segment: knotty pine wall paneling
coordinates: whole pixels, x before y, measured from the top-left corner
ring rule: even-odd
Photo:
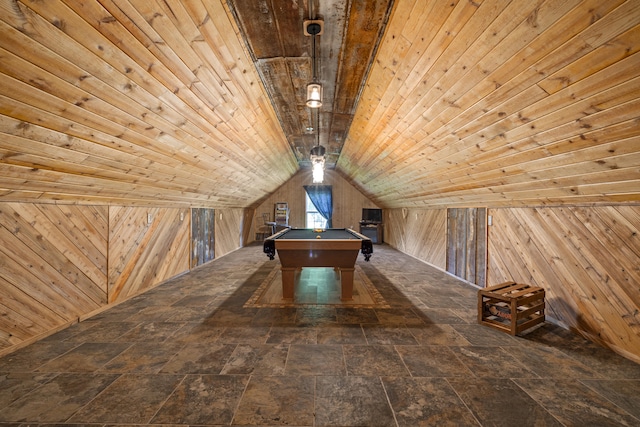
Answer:
[[[216,259],[240,248],[243,244],[243,231],[245,214],[243,209],[215,209],[215,228],[216,232],[215,241],[215,247]]]
[[[245,207],[277,188],[297,171],[297,162],[226,1],[157,2],[153,1],[46,1],[42,2],[1,0],[0,5],[0,45],[3,59],[0,65],[0,135],[1,166],[0,197],[3,201],[59,202],[119,205],[191,207]]]
[[[447,219],[447,209],[415,209],[401,208],[385,210],[385,242],[399,250],[443,270],[446,270]]]
[[[151,288],[163,281],[178,274],[189,270],[190,248],[190,211],[185,208],[149,208],[117,206],[110,206],[109,211],[109,234],[108,275],[109,303],[122,301]]]
[[[639,202],[640,126],[640,3],[635,0],[596,0],[479,2],[406,0],[396,1],[363,89],[349,132],[336,167],[376,203],[387,208],[417,208],[566,206]]]
[[[543,287],[546,292],[547,314],[561,324],[640,363],[640,206],[600,206],[593,207],[516,208],[489,209],[493,224],[489,227],[488,272],[488,286],[510,280]]]
[[[303,186],[312,184],[312,174],[311,169],[301,169],[298,173],[256,207],[252,225],[253,229],[250,238],[255,239],[255,228],[262,223],[262,213],[268,213],[273,221],[275,202],[287,202],[290,210],[289,225],[295,228],[305,228],[305,191]],[[362,208],[379,208],[373,202],[343,178],[340,174],[333,170],[326,170],[323,185],[332,185],[333,203],[333,228],[348,228],[359,229],[359,222],[362,218]]]
[[[256,220],[255,215],[255,208],[243,208],[242,213],[242,221],[240,242],[240,246],[243,247],[255,241],[254,224]]]
[[[53,331],[78,320],[80,316],[98,309],[107,304],[107,260],[108,212],[106,206],[61,206],[49,204],[0,203],[0,354],[16,347],[30,342]]]

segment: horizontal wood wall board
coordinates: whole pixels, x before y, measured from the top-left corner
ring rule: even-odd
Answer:
[[[236,197],[229,195],[187,193],[180,191],[169,191],[146,185],[119,182],[115,183],[110,180],[94,178],[92,183],[88,184],[82,176],[67,174],[63,172],[31,167],[8,165],[4,168],[7,173],[15,176],[9,176],[4,180],[8,184],[12,183],[23,191],[33,191],[41,193],[50,193],[53,200],[57,200],[55,194],[62,198],[67,194],[67,198],[72,199],[74,194],[80,194],[88,188],[92,190],[93,194],[79,197],[76,201],[99,199],[106,203],[118,200],[128,200],[133,204],[138,201],[145,201],[149,204],[154,198],[156,207],[165,195],[172,195],[174,201],[170,204],[179,203],[199,203],[203,204],[215,202],[225,203],[242,202],[246,200],[241,194]],[[124,186],[127,190],[121,190]]]
[[[616,37],[579,59],[560,70],[557,71],[537,84],[548,93],[552,94],[614,64],[624,58],[636,53],[640,50],[640,46],[636,42],[640,36],[640,27],[632,27],[627,31]]]
[[[15,70],[20,72],[13,78],[21,78],[25,83],[32,81],[46,82],[48,92],[55,96],[51,98],[51,102],[60,103],[60,99],[66,99],[69,104],[73,104],[81,109],[86,109],[96,114],[108,114],[111,120],[117,120],[122,117],[118,124],[129,129],[136,129],[138,133],[153,139],[152,147],[162,144],[166,145],[165,155],[168,153],[185,162],[190,160],[190,156],[197,156],[202,145],[202,141],[197,141],[190,135],[171,128],[171,123],[154,123],[152,117],[156,116],[143,106],[136,115],[144,118],[147,122],[131,117],[135,106],[131,99],[123,100],[120,91],[115,91],[109,96],[108,101],[103,101],[87,92],[77,89],[75,85],[62,83],[46,76],[32,75],[28,72],[29,67],[39,71],[41,75],[47,73],[43,69],[30,66],[29,63],[23,61],[23,66],[19,67],[6,60],[10,56],[5,53],[3,63],[8,69],[0,69],[9,75],[7,70]],[[211,168],[215,163],[215,158],[200,154],[199,159],[203,168]],[[238,157],[243,151],[236,153],[234,157],[224,150],[214,154],[218,157],[225,155],[230,159]],[[224,176],[214,170],[213,175],[219,179]],[[113,103],[120,104],[118,109],[111,107]],[[149,120],[155,127],[150,129],[148,124]],[[234,169],[229,166],[229,173],[234,174]],[[84,81],[100,81],[96,79],[87,79]],[[62,152],[60,156],[67,156],[70,154]],[[159,108],[166,114],[168,109]],[[58,88],[55,83],[59,83]],[[185,146],[185,142],[190,144]],[[98,91],[94,90],[94,94]]]
[[[157,168],[162,171],[168,171],[172,168],[177,171],[185,171],[184,165],[165,153],[158,153],[154,150],[150,141],[137,140],[133,143],[121,138],[127,131],[114,128],[108,128],[103,132],[89,126],[76,122],[72,126],[66,119],[41,109],[37,110],[39,116],[36,124],[27,122],[33,113],[33,108],[19,101],[5,97],[0,95],[1,102],[0,107],[14,113],[16,125],[14,129],[2,127],[4,132],[26,137],[24,129],[43,127],[43,132],[47,129],[54,131],[53,135],[49,136],[51,144],[56,143],[62,134],[70,140],[68,146],[73,147],[80,144],[83,149],[89,150],[102,154],[102,146],[112,150],[107,151],[105,157],[111,159],[118,158],[127,159],[135,167],[147,167],[153,169]],[[120,155],[112,154],[113,151],[118,151]],[[42,140],[39,134],[37,140]],[[2,123],[9,123],[10,119]],[[197,171],[188,171],[193,174]]]
[[[8,12],[0,21],[0,28],[6,36],[0,43],[0,86],[8,107],[0,112],[24,128],[34,124],[43,127],[21,134],[8,120],[6,132],[15,136],[28,136],[45,145],[29,144],[33,156],[40,148],[41,159],[29,158],[17,149],[19,140],[2,148],[7,159],[23,160],[25,165],[45,167],[80,177],[86,189],[98,189],[89,194],[60,181],[60,191],[44,192],[37,196],[10,182],[3,183],[13,201],[24,194],[48,201],[76,198],[76,203],[142,203],[161,200],[196,205],[244,206],[251,203],[279,186],[296,171],[297,165],[227,6],[222,2],[196,2],[168,4],[161,1],[138,4],[106,1],[99,3],[58,2],[5,4]],[[71,135],[79,140],[56,145],[56,135],[48,136],[50,131]],[[120,183],[134,181],[129,193],[117,195],[125,186]],[[144,183],[157,190],[147,192],[137,185]],[[93,178],[106,182],[93,186]],[[111,150],[92,148],[96,143]],[[21,174],[27,182],[28,171]],[[237,188],[244,189],[240,198]],[[43,114],[34,116],[39,109]]]
[[[180,152],[175,149],[170,149],[161,154],[165,156],[174,158],[174,161],[179,161],[181,157],[184,162],[187,158],[180,154]],[[116,135],[121,134],[122,128],[113,129],[112,130]],[[75,108],[78,108],[70,105],[69,108],[63,111],[67,112],[71,111]],[[147,147],[151,147],[154,145],[150,139],[146,144]],[[54,100],[56,99],[51,99],[51,102],[59,105],[59,101]],[[204,169],[199,172],[199,174],[206,174],[207,170]],[[192,169],[188,171],[194,176],[193,172],[197,171]],[[179,162],[175,164],[175,167],[180,167],[181,164]],[[79,117],[83,114],[79,110],[78,117]],[[68,122],[65,126],[71,126]],[[61,153],[61,157],[65,157],[63,153]],[[157,146],[153,148],[157,151]],[[0,75],[0,80],[2,79],[2,75]],[[101,121],[103,120],[98,118],[97,120]],[[39,99],[44,98],[42,95]],[[61,115],[63,110],[60,109]],[[177,148],[181,148],[178,144]],[[125,163],[122,167],[126,167]],[[214,179],[216,174],[213,174]],[[54,108],[59,108],[57,107],[51,107]],[[86,114],[84,117],[86,118]]]
[[[59,5],[42,5],[46,7],[40,8],[34,5],[29,5],[40,14],[46,16],[66,16],[69,21],[67,23],[66,32],[88,49],[102,59],[106,59],[113,66],[113,70],[129,70],[137,68],[136,64],[131,62],[129,57],[125,55],[117,55],[118,51],[113,52],[117,54],[108,57],[103,54],[104,49],[99,49],[98,46],[109,43],[104,36],[87,28],[91,25],[83,19],[85,18],[71,13],[65,7],[58,4]],[[141,76],[145,74],[143,70],[137,70],[137,73],[131,73],[127,78],[125,75],[125,81],[131,78],[142,87],[148,87],[153,81],[149,80],[136,79],[137,75]],[[165,90],[158,90],[155,94],[156,98],[155,102],[162,98],[161,94],[168,95]],[[114,20],[109,20],[106,16],[101,20],[95,23],[101,22],[104,24],[114,24]],[[136,87],[129,87],[131,83],[127,82],[124,87],[132,90]],[[100,37],[94,41],[90,39],[96,36]],[[87,11],[88,7],[80,9],[83,12]],[[129,35],[129,41],[134,42]],[[43,27],[50,28],[50,27],[43,24]],[[162,19],[160,14],[157,18]],[[74,52],[79,49],[73,49]]]
[[[141,168],[138,174],[132,167],[128,170],[122,169],[122,163],[107,159],[95,159],[85,155],[83,159],[78,160],[79,154],[76,150],[68,150],[52,147],[47,144],[3,134],[5,148],[0,148],[0,153],[7,164],[36,169],[46,169],[54,171],[65,171],[62,173],[83,176],[90,176],[111,181],[122,184],[129,184],[133,181],[145,185],[157,185],[159,179],[169,189],[175,191],[190,191],[194,186],[189,184],[189,178],[177,178],[175,173],[172,175],[156,172],[153,179],[147,178],[148,172]],[[131,175],[137,175],[134,179]],[[203,188],[197,188],[199,192]]]
[[[526,41],[543,31],[545,27],[539,23],[533,29],[529,18],[530,13],[540,17],[540,11],[535,8],[536,2],[530,2],[525,5],[511,2],[507,8],[498,7],[493,13],[501,13],[486,28],[480,27],[483,32],[481,36],[459,34],[455,41],[461,42],[466,40],[465,51],[454,51],[453,59],[449,54],[438,59],[447,58],[451,63],[435,64],[435,73],[430,73],[425,83],[427,88],[431,88],[423,97],[424,101],[417,105],[405,104],[410,109],[403,118],[401,127],[396,128],[401,132],[428,131],[425,127],[425,118],[438,123],[438,115],[450,106],[459,111],[461,107],[455,99],[473,88],[474,84],[484,79],[491,70],[511,58]],[[442,102],[432,103],[428,100],[443,97]],[[484,59],[490,56],[492,63]],[[512,30],[511,33],[507,34],[505,30]],[[421,96],[420,92],[411,95]],[[441,88],[450,88],[447,92]],[[464,28],[475,28],[469,25]],[[512,27],[519,23],[517,28]]]
[[[476,205],[483,187],[510,184],[530,186],[532,191],[492,190],[501,196],[487,201],[496,206],[531,204],[591,203],[598,191],[607,191],[621,179],[621,191],[603,194],[603,201],[637,200],[636,190],[624,183],[637,180],[636,175],[610,174],[592,175],[594,186],[577,192],[569,189],[582,186],[580,170],[587,160],[575,155],[575,165],[568,157],[556,159],[575,167],[571,170],[552,165],[543,165],[550,156],[544,148],[568,147],[570,141],[580,141],[575,150],[599,144],[596,140],[582,140],[584,134],[614,128],[624,121],[630,122],[627,138],[638,136],[637,117],[640,112],[637,76],[640,46],[635,36],[640,30],[640,9],[634,2],[620,1],[604,4],[594,1],[509,3],[502,14],[485,2],[472,13],[468,4],[469,19],[453,21],[454,13],[440,4],[441,25],[433,25],[418,38],[414,35],[402,43],[403,27],[414,4],[396,5],[366,88],[338,166],[356,186],[365,188],[376,202],[386,207],[413,206]],[[536,191],[539,170],[547,170],[548,185],[558,186],[557,197]],[[460,24],[462,29],[451,43],[434,43],[445,29]],[[575,78],[561,78],[576,68],[582,66]],[[626,158],[631,172],[638,161],[632,156]],[[630,156],[639,149],[632,139],[628,149]],[[475,39],[460,36],[480,29]],[[428,55],[429,49],[437,50],[442,45],[441,55]],[[593,161],[606,161],[614,154],[608,154]],[[514,23],[505,20],[519,14]],[[492,24],[482,26],[483,18]],[[517,13],[507,13],[511,6]]]
[[[587,149],[598,145],[633,142],[638,133],[638,90],[640,7],[634,0],[507,1],[487,0],[480,2],[413,1],[365,3],[354,0],[333,9],[325,37],[343,39],[344,48],[325,58],[321,70],[337,75],[337,88],[327,84],[327,107],[318,115],[331,161],[339,157],[337,172],[379,207],[469,207],[484,198],[494,206],[511,206],[637,202],[635,145],[626,145],[628,151],[602,154]],[[301,90],[310,75],[309,39],[282,38],[293,33],[307,6],[285,9],[268,6],[262,18],[259,7],[230,1],[132,2],[127,0],[40,2],[2,0],[0,62],[0,200],[73,204],[160,205],[234,209],[258,206],[297,172],[297,157],[305,157],[314,135],[302,134],[310,119]],[[271,30],[266,41],[248,17],[257,15]],[[603,134],[629,121],[628,133],[618,139]],[[368,74],[364,87],[357,76]],[[370,64],[362,58],[376,52]]]
[[[534,61],[538,58],[531,53],[524,58],[511,58],[510,62],[514,62],[515,67],[507,67],[505,64],[504,68],[510,70],[511,76],[516,75],[518,70],[521,70],[526,68],[527,61]],[[423,117],[424,109],[431,105],[440,105],[444,108],[450,104],[445,102],[444,103],[425,100],[424,104],[419,104],[422,109],[416,109],[416,114]],[[525,25],[530,26],[528,34],[531,34],[531,27],[537,24],[537,28],[541,31],[544,27],[539,20],[543,15],[539,9],[536,14],[536,20],[532,22],[525,21]],[[403,119],[401,120],[405,123],[409,123],[413,121],[407,117],[406,112],[397,114],[392,110],[384,114],[389,117],[396,116]],[[377,124],[385,124],[387,129],[392,130],[390,126],[386,125],[386,121],[381,121],[379,117],[375,117],[375,116],[366,121],[370,126],[374,126]],[[407,106],[407,108],[412,108],[416,105],[415,101],[407,96],[401,97],[403,104]],[[426,79],[435,79],[429,72],[428,76],[426,71],[430,71],[430,67],[421,67],[417,69],[417,73],[423,73]],[[423,53],[422,58],[424,58],[433,60],[437,59],[440,55],[428,55],[426,50],[421,50],[418,52]],[[372,131],[371,134],[376,135],[378,139],[384,139],[389,136],[379,130],[377,131]],[[563,31],[564,37],[559,38],[555,37],[553,38],[552,42],[558,43],[558,41],[566,38],[569,33],[564,27],[559,31]],[[430,120],[432,126],[439,127],[444,123],[449,123],[449,120],[436,121]],[[409,156],[415,154],[413,152],[415,149],[398,150],[403,151],[406,156]],[[531,40],[524,37],[524,39],[516,40],[521,46]],[[500,83],[498,91],[502,92],[505,91],[504,84],[507,81],[500,81]],[[460,115],[460,110],[464,111],[464,105],[460,105],[457,109],[455,107],[456,115]],[[435,40],[429,46],[435,46],[436,49],[443,43]],[[538,49],[534,50],[536,55],[541,55],[547,50]],[[496,80],[492,80],[490,86],[492,90],[497,92],[495,88],[496,84]],[[461,21],[454,16],[448,19],[458,24]],[[432,134],[428,125],[427,127],[423,127],[423,131],[428,134]],[[440,128],[441,132],[445,132],[450,130],[450,126],[447,126]],[[556,11],[552,11],[551,16],[553,20],[557,19]],[[441,75],[449,69],[444,67],[438,71]],[[538,47],[542,48],[545,46],[549,49],[549,43],[545,43]],[[434,84],[426,84],[431,82],[425,81],[425,85],[427,88],[432,86]],[[491,105],[495,105],[501,103],[494,99]],[[376,153],[369,152],[369,157],[374,158]],[[477,5],[468,5],[470,10],[474,9]],[[407,80],[400,79],[396,76],[395,80],[402,82]],[[450,32],[440,31],[439,34],[449,34]],[[383,64],[382,53],[378,56],[382,58],[378,60]],[[388,60],[392,62],[397,59],[392,57]],[[510,94],[507,98],[511,98],[515,94]],[[369,132],[363,129],[363,133],[368,134]],[[570,8],[570,3],[567,1],[566,5]],[[399,95],[399,92],[391,91],[393,93]],[[407,140],[407,143],[411,144],[412,140]],[[537,34],[537,30],[534,30],[533,35]],[[392,67],[389,63],[390,68],[396,69],[398,67]],[[394,103],[392,108],[398,108]],[[427,32],[427,34],[431,34],[433,30]],[[477,96],[473,102],[477,103]],[[431,116],[424,115],[425,119],[426,118]],[[354,121],[354,125],[360,122]],[[460,6],[464,3],[460,3],[458,5]],[[402,129],[397,131],[401,133]],[[586,24],[586,16],[584,19]],[[460,75],[456,75],[459,79]],[[420,93],[415,94],[420,96]],[[408,88],[410,86],[405,84]],[[455,103],[457,107],[459,104]],[[543,8],[542,12],[544,12]]]
[[[441,159],[433,159],[432,166],[433,170],[438,170],[440,165],[444,165],[445,169],[458,176],[471,176],[466,170],[477,167],[475,162],[484,163],[486,168],[491,168],[495,169],[498,165],[496,160],[515,152],[526,150],[541,151],[542,155],[545,152],[540,149],[545,146],[545,141],[539,140],[532,140],[526,136],[514,143],[503,143],[509,141],[512,135],[509,131],[499,134],[492,138],[488,135],[489,139],[487,144],[481,144],[475,140],[466,145],[475,148],[480,147],[484,152],[480,155],[475,155],[470,158],[470,148],[465,149],[457,144],[454,146],[461,150],[450,156],[446,156]],[[621,109],[626,110],[628,115],[637,114],[640,110],[638,102],[634,100],[632,105],[625,104],[627,97],[632,96],[638,86],[637,78],[627,83],[628,87],[624,85],[618,88],[620,94],[624,97],[622,101]],[[526,128],[530,126],[544,127],[533,121],[530,124],[523,125],[519,128]],[[421,178],[424,176],[414,174],[412,179]],[[443,154],[448,150],[443,150],[439,152]],[[445,179],[447,175],[438,175]],[[454,151],[454,148],[449,148],[448,151]],[[518,146],[526,144],[522,149]],[[465,161],[465,154],[469,160]],[[636,150],[635,145],[630,146]],[[378,193],[382,196],[385,193]],[[579,108],[574,106],[571,108]],[[407,174],[411,173],[407,170]]]
[[[632,153],[627,155],[598,158],[594,160],[578,163],[569,162],[567,166],[559,166],[545,170],[539,170],[523,171],[517,174],[508,174],[504,173],[496,178],[479,180],[474,185],[451,185],[439,188],[433,188],[406,195],[408,199],[429,194],[436,196],[443,194],[453,194],[457,191],[463,191],[473,188],[486,189],[495,193],[502,193],[507,194],[521,189],[532,190],[554,186],[560,187],[565,186],[572,187],[577,180],[584,186],[590,184],[598,184],[604,181],[616,182],[620,184],[618,191],[622,191],[626,182],[635,180],[640,177],[637,165],[640,160],[638,153]],[[535,185],[530,183],[535,181]]]

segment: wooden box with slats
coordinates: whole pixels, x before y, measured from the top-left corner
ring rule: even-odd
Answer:
[[[507,282],[478,290],[478,322],[505,332],[515,335],[540,323],[544,322],[545,318],[544,310],[545,306],[545,292],[543,288],[512,282]]]

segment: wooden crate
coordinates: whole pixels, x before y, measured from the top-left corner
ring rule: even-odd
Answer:
[[[478,290],[478,322],[505,332],[515,335],[540,323],[545,320],[545,303],[544,299],[545,293],[544,288],[511,282],[507,282]]]

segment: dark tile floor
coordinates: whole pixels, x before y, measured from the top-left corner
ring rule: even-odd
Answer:
[[[519,338],[476,324],[477,290],[385,245],[376,246],[371,263],[358,262],[392,308],[378,309],[328,307],[282,308],[242,308],[244,304],[278,261],[268,261],[257,245],[241,249],[60,332],[0,359],[0,425],[72,424],[77,425],[204,425],[377,426],[640,426],[640,366],[549,323]]]

